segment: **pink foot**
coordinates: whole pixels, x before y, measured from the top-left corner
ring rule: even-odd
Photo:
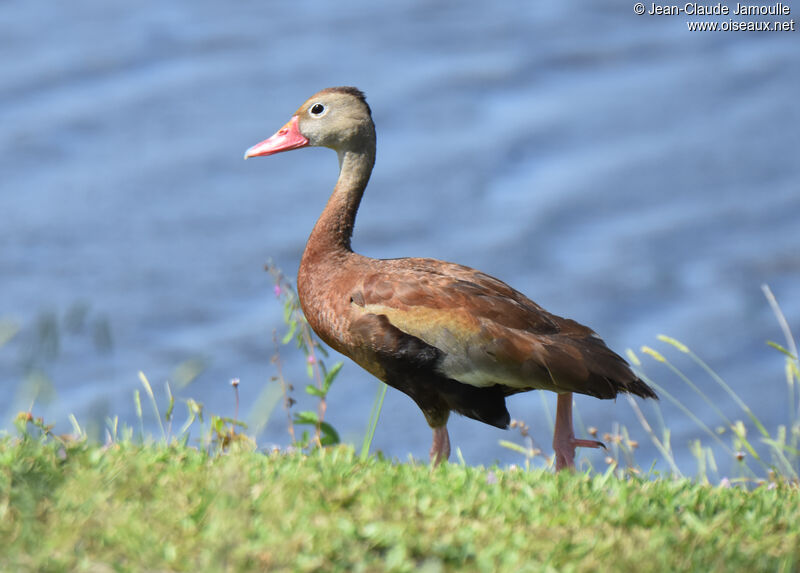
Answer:
[[[572,393],[558,394],[557,409],[553,445],[555,453],[555,470],[559,471],[565,468],[574,468],[575,448],[580,447],[601,448],[605,449],[605,445],[601,442],[596,440],[576,439],[573,432],[572,419]]]
[[[575,468],[574,459],[576,447],[601,448],[606,449],[605,443],[598,441],[572,438],[565,443],[554,443],[555,457],[556,472],[566,468]]]

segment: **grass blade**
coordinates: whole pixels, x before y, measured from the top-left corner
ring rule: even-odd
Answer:
[[[789,393],[790,407],[791,408],[790,415],[792,424],[798,421],[798,412],[800,405],[795,402],[795,381],[800,379],[800,374],[798,374],[798,362],[800,359],[797,346],[786,318],[769,286],[762,283],[762,290],[775,315],[784,336],[789,353],[794,359],[787,359],[787,381]]]
[[[675,461],[673,456],[668,448],[659,440],[636,402],[629,394],[625,394],[625,395],[640,423],[650,437],[655,446],[661,453],[665,460],[669,465],[674,475],[682,478],[683,476]]]
[[[163,440],[166,440],[166,436],[162,422],[155,397],[151,386],[147,378],[143,372],[139,371],[138,375],[141,382],[145,389],[145,391],[148,395],[151,401],[152,406],[158,423],[161,435]]]
[[[6,344],[12,339],[16,336],[20,329],[17,324],[8,319],[0,319],[0,348]]]
[[[720,418],[724,420],[727,425],[731,425],[731,421],[713,401],[703,392],[679,369],[668,360],[662,357],[662,362],[677,376],[698,395],[703,399],[706,403]],[[674,339],[665,335],[658,335],[657,338],[663,342],[667,342],[682,352],[688,354],[692,353],[686,346]],[[724,387],[729,388],[720,377],[720,381]]]
[[[521,454],[527,458],[532,458],[541,453],[541,451],[535,448],[529,448],[511,441],[505,440],[498,440],[498,444],[502,447]]]
[[[680,345],[686,350],[684,352],[710,376],[736,403],[740,408],[751,420],[762,435],[768,439],[769,433],[761,422],[748,406],[728,384],[704,361],[690,349],[684,345]],[[724,416],[722,416],[729,425],[732,423]],[[664,335],[659,335],[659,339],[663,340],[670,337],[661,338]]]
[[[86,435],[85,431],[81,428],[76,418],[72,412],[69,416],[69,420],[72,426],[73,433],[77,439],[85,439]]]
[[[386,384],[381,383],[371,410],[367,430],[362,444],[362,448],[360,454],[360,460],[365,461],[368,456],[382,408],[384,400],[388,387]]]
[[[764,294],[777,319],[785,338],[789,350],[796,358],[798,355],[798,350],[793,336],[787,320],[769,286],[764,283],[761,287]]]
[[[677,407],[714,440],[722,446],[727,451],[732,454],[734,453],[729,446],[719,438],[719,436],[714,432],[690,410],[671,394],[658,384],[650,380],[646,381],[657,390],[659,394],[665,397]]]
[[[550,406],[545,392],[537,392],[541,401],[547,423],[551,433],[553,433],[555,428],[553,416],[551,412]]]
[[[135,406],[137,417],[139,421],[140,427],[140,437],[143,443],[144,441],[144,433],[143,414],[140,393],[138,389],[134,391],[134,398]]]

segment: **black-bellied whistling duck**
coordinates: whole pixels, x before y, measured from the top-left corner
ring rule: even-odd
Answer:
[[[413,398],[434,432],[430,458],[434,465],[449,458],[450,444],[446,424],[451,411],[503,429],[511,422],[504,400],[506,396],[539,388],[558,393],[554,441],[556,470],[574,466],[575,447],[603,447],[602,442],[574,438],[572,420],[572,392],[609,399],[624,391],[646,398],[657,398],[656,393],[633,373],[626,362],[609,348],[590,328],[550,313],[502,281],[468,267],[432,259],[408,258],[382,260],[365,257],[351,251],[351,239],[357,210],[375,161],[376,137],[370,109],[361,91],[351,87],[335,87],[320,91],[305,102],[275,135],[247,150],[245,158],[269,155],[306,146],[326,146],[338,152],[340,171],[333,193],[310,235],[300,265],[297,282],[300,303],[311,327],[329,346],[346,355],[381,380]]]

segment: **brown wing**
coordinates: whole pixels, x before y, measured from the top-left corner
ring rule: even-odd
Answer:
[[[500,280],[470,268],[429,259],[395,259],[382,261],[381,269],[364,274],[354,286],[351,307],[356,314],[385,316],[391,325],[441,351],[437,369],[445,377],[480,388],[503,384],[508,394],[537,388],[563,392],[577,392],[609,399],[621,391],[654,397],[653,391],[636,377],[623,359],[609,349],[592,330],[575,322],[549,313],[532,301]]]

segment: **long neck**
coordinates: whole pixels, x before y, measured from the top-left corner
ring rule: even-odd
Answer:
[[[339,151],[340,174],[333,192],[315,226],[309,238],[303,258],[316,259],[317,256],[331,256],[352,253],[351,240],[357,211],[372,170],[375,159],[374,145],[367,149],[359,151]]]

